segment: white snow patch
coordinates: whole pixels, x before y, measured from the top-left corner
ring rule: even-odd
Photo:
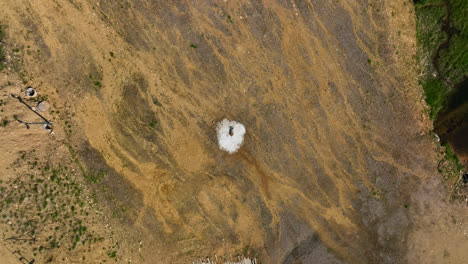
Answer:
[[[235,153],[240,147],[242,145],[244,137],[246,130],[242,124],[235,121],[231,121],[224,119],[218,123],[217,128],[217,133],[218,141],[220,149],[227,152],[231,154]]]

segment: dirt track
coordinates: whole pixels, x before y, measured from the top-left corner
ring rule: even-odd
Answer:
[[[9,93],[22,91],[24,85],[19,82],[7,85],[7,79],[17,75],[46,95],[59,114],[55,115],[56,136],[43,139],[69,142],[87,171],[106,172],[98,186],[91,187],[102,191],[97,199],[106,211],[121,211],[109,224],[115,226],[116,237],[129,247],[121,253],[136,256],[136,263],[188,263],[200,257],[241,253],[256,257],[265,263],[460,263],[467,255],[467,208],[445,202],[446,192],[441,185],[437,171],[438,156],[421,100],[421,88],[416,85],[414,23],[411,3],[403,1],[330,1],[292,2],[202,1],[195,3],[91,1],[34,1],[2,0],[0,4],[1,24],[6,25],[8,48],[19,48],[21,52],[12,55],[10,70],[2,81],[2,98],[12,105]],[[233,156],[217,149],[215,124],[225,117],[243,123],[247,130],[244,146]],[[25,145],[12,147],[2,143],[2,149],[8,149],[1,170],[8,167]],[[15,138],[24,128],[12,124],[0,129],[0,138]],[[139,240],[144,244],[137,254]]]

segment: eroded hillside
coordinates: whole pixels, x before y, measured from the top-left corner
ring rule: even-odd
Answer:
[[[30,84],[53,105],[49,116],[53,121],[56,134],[49,136],[39,129],[26,131],[15,121],[1,129],[1,136],[22,143],[25,137],[34,139],[35,145],[2,143],[2,168],[11,180],[20,173],[10,168],[23,151],[41,147],[44,141],[56,148],[63,162],[57,164],[55,156],[42,153],[41,162],[53,159],[58,167],[64,163],[75,168],[86,192],[96,193],[89,208],[100,208],[89,218],[100,219],[95,230],[104,230],[102,252],[97,259],[86,258],[87,263],[100,262],[103,255],[120,262],[145,263],[187,263],[208,256],[248,255],[266,263],[427,263],[443,259],[455,262],[462,259],[467,243],[467,216],[462,207],[447,203],[437,170],[438,156],[424,110],[420,88],[415,82],[415,50],[413,6],[407,1],[223,1],[52,1],[2,0],[0,24],[5,25],[5,43],[7,67],[2,74],[2,96],[6,116],[16,103],[9,93],[19,94]],[[225,117],[243,123],[247,131],[244,144],[238,153],[231,155],[219,150],[216,139],[215,124]],[[51,252],[53,262],[68,262],[59,256],[61,248]],[[429,243],[435,235],[452,242]],[[81,255],[73,248],[66,254]]]

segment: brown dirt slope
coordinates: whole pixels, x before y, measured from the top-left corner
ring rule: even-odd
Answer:
[[[1,24],[6,26],[6,44],[10,51],[8,72],[47,95],[53,107],[57,144],[69,144],[64,151],[92,182],[89,188],[97,192],[96,201],[112,219],[108,220],[124,247],[122,254],[128,254],[137,263],[189,263],[199,257],[243,254],[255,257],[264,263],[423,263],[441,259],[455,262],[462,259],[466,238],[466,216],[457,205],[448,205],[437,177],[437,156],[422,103],[420,89],[415,82],[414,58],[415,48],[412,4],[407,1],[258,1],[51,1],[1,0]],[[247,130],[245,144],[237,154],[229,155],[218,150],[214,124],[225,117],[243,123]],[[456,242],[448,248],[442,244],[432,245],[428,229],[435,235],[450,234]],[[458,218],[458,228],[450,225],[451,218],[435,211],[431,198]],[[20,82],[4,86],[18,92],[25,86]],[[3,127],[0,135],[7,135],[14,126]],[[12,104],[5,89],[2,96]],[[430,228],[432,223],[439,226],[440,230]],[[13,147],[8,156],[18,153]]]

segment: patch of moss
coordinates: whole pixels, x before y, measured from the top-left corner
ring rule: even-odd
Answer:
[[[468,14],[468,1],[462,0],[450,0],[448,1],[451,6],[451,17],[450,22],[453,27],[454,34],[452,36],[450,40],[449,47],[440,53],[440,61],[439,61],[442,74],[454,83],[460,83],[464,78],[468,77],[468,24],[468,20],[465,15]]]
[[[434,120],[436,118],[437,114],[442,108],[445,104],[446,99],[449,92],[449,88],[439,78],[431,77],[426,79],[421,83],[424,88],[425,96],[426,103],[430,106],[430,118]]]
[[[446,98],[449,96],[451,88],[446,84],[444,80],[448,80],[452,84],[460,83],[463,79],[468,77],[468,43],[468,21],[465,16],[468,12],[468,1],[462,0],[414,0],[417,20],[418,57],[421,64],[421,68],[423,75],[421,81],[426,97],[426,101],[430,109],[430,118],[435,119],[439,111],[443,109],[446,103]],[[451,37],[446,46],[441,48],[436,59],[436,53],[440,45],[447,40],[447,33],[442,31],[443,21],[447,16],[450,9],[450,15],[449,30]],[[434,57],[438,66],[440,75],[437,75],[436,69],[433,64]]]

